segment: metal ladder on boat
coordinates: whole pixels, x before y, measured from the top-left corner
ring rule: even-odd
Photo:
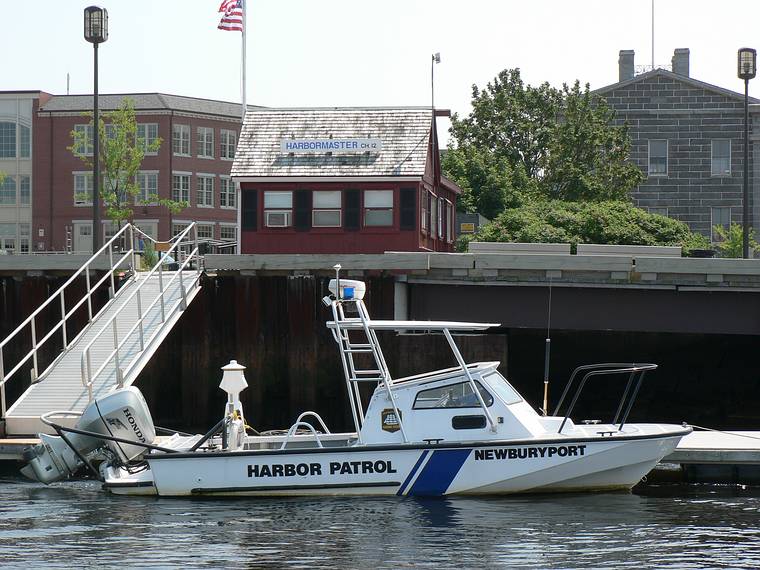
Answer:
[[[351,409],[358,436],[361,442],[361,428],[363,424],[365,415],[359,389],[359,382],[376,382],[385,387],[396,417],[400,417],[391,389],[393,381],[378,339],[376,331],[370,327],[370,317],[363,301],[356,299],[349,300],[343,299],[337,299],[332,304],[335,327],[332,332],[339,347],[347,388],[350,394]],[[373,368],[362,368],[358,366],[354,357],[357,353],[371,355],[371,359],[374,364]],[[352,328],[354,332],[362,332],[364,337],[360,342],[352,341],[349,328],[341,326],[348,323],[361,323],[360,329]],[[346,317],[344,305],[352,305],[356,310],[358,317]],[[399,424],[404,441],[408,441],[401,420]]]
[[[0,343],[0,410],[7,435],[29,435],[50,430],[40,419],[41,415],[55,410],[81,412],[95,398],[118,388],[132,384],[200,289],[201,258],[198,249],[196,228],[194,222],[169,242],[155,265],[146,272],[138,271],[137,239],[156,242],[136,226],[128,224],[121,229],[49,298]],[[6,383],[24,369],[29,369],[32,383],[11,406],[7,408]],[[71,339],[68,332],[74,327],[75,313],[81,315],[86,306],[87,324]],[[104,287],[108,287],[109,301],[97,313],[93,297]],[[58,304],[61,318],[45,332],[39,331],[50,313]],[[48,354],[57,350],[58,354],[44,370],[40,371],[41,352]],[[178,269],[170,271],[165,269],[166,255],[177,260]],[[96,274],[105,256],[110,262],[102,277]],[[74,302],[83,277],[86,293]],[[117,274],[121,271],[125,279],[117,291]],[[9,362],[19,347],[24,347],[15,362]],[[24,345],[32,347],[26,353]]]

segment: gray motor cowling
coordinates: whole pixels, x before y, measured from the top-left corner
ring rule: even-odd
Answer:
[[[107,447],[122,461],[128,461],[138,457],[146,451],[146,447],[70,432],[66,434],[67,443],[62,437],[39,434],[41,443],[24,451],[24,459],[28,464],[21,470],[25,476],[46,483],[50,483],[72,475],[84,464],[72,447],[81,455],[85,456],[99,448]],[[152,444],[156,438],[155,429],[150,412],[142,394],[136,387],[131,386],[116,391],[92,402],[85,410],[75,425],[75,429],[139,443]]]

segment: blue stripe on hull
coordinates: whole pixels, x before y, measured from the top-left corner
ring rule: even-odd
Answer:
[[[435,450],[407,495],[422,496],[439,496],[445,494],[450,485],[471,453],[471,449],[457,449],[453,450]]]
[[[424,450],[417,461],[407,477],[399,488],[397,495],[402,496],[407,486],[413,478],[415,474],[424,460],[428,454],[430,450]]]

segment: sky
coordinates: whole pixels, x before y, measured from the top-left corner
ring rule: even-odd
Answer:
[[[274,107],[431,105],[431,54],[441,52],[441,63],[435,66],[435,104],[461,114],[468,113],[473,84],[483,87],[503,69],[519,67],[526,82],[536,85],[545,81],[555,86],[580,80],[595,89],[618,81],[618,50],[634,49],[637,65],[652,64],[652,0],[247,0],[247,103]],[[240,102],[241,33],[217,30],[219,0],[101,0],[109,15],[109,39],[99,47],[99,93],[156,92]],[[3,74],[0,90],[39,90],[65,95],[69,73],[71,94],[92,93],[93,49],[83,38],[83,9],[92,3],[75,0],[35,0],[30,20],[30,3],[0,0],[0,16],[5,25],[0,44]],[[742,93],[744,84],[736,76],[736,49],[747,46],[760,49],[760,0],[654,0],[654,63],[669,64],[674,48],[690,48],[691,77]],[[760,98],[760,77],[750,83],[750,95]]]

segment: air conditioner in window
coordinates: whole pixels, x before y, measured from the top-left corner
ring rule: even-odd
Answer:
[[[266,214],[266,227],[289,227],[291,224],[291,211],[267,211]]]

